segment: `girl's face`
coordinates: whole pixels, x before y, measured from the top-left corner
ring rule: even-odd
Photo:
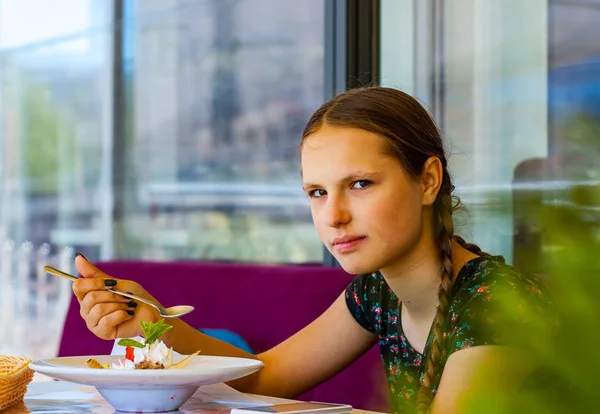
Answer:
[[[301,163],[304,189],[310,199],[312,215],[318,234],[328,249],[348,273],[361,274],[391,268],[418,244],[423,232],[423,214],[424,194],[422,181],[415,179],[408,174],[397,159],[383,153],[384,138],[370,132],[353,128],[332,127],[325,125],[305,139],[301,153]]]

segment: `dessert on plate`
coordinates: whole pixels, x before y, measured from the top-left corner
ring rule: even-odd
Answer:
[[[172,348],[168,348],[159,338],[173,326],[164,323],[164,318],[155,323],[144,321],[140,322],[144,338],[143,343],[132,339],[121,339],[117,344],[126,347],[126,355],[115,363],[111,364],[102,364],[94,358],[90,358],[87,362],[88,368],[129,370],[134,369],[159,369],[182,368],[186,366],[200,351],[195,352],[177,363],[173,363],[173,352]]]

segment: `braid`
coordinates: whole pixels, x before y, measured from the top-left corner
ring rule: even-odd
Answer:
[[[483,251],[482,250],[479,246],[473,243],[466,242],[462,237],[456,235],[455,234],[454,239],[459,245],[473,253],[480,256],[490,256],[490,254]]]
[[[436,241],[440,251],[440,257],[443,267],[441,275],[440,288],[438,292],[438,302],[433,329],[434,336],[430,348],[426,367],[421,378],[421,386],[417,395],[417,412],[422,413],[427,413],[431,405],[433,388],[437,386],[437,381],[440,373],[443,347],[445,338],[444,327],[449,309],[451,297],[451,291],[455,281],[452,257],[452,239],[456,240],[460,245],[475,254],[483,256],[489,254],[482,251],[476,244],[468,243],[461,237],[454,235],[454,226],[452,216],[453,211],[461,206],[460,199],[456,198],[457,202],[453,205],[453,186],[449,184],[450,178],[447,172],[445,172],[442,187],[434,204],[434,209],[437,214],[438,234]]]
[[[428,412],[432,398],[432,391],[440,371],[444,338],[444,327],[450,304],[451,292],[454,281],[454,275],[452,259],[452,246],[451,241],[453,237],[454,229],[452,218],[453,205],[449,186],[442,187],[434,205],[438,218],[438,232],[437,243],[440,249],[441,261],[443,265],[440,288],[438,294],[439,303],[436,312],[433,329],[434,337],[430,347],[428,360],[421,382],[421,386],[417,395],[417,409],[420,414]],[[449,177],[445,177],[445,182],[449,183]]]

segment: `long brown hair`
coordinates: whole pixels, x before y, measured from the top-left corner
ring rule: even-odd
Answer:
[[[421,378],[421,386],[418,394],[417,407],[420,412],[428,412],[434,390],[438,384],[442,369],[441,365],[444,336],[443,330],[450,303],[454,276],[452,257],[452,243],[453,239],[474,253],[481,255],[485,254],[476,245],[468,243],[454,234],[453,213],[460,205],[460,200],[452,194],[454,188],[447,167],[447,160],[441,134],[436,124],[425,109],[416,99],[407,94],[395,89],[380,87],[356,88],[340,94],[323,105],[312,115],[304,130],[301,147],[306,138],[324,125],[356,128],[378,134],[386,140],[387,151],[398,159],[409,174],[416,178],[420,176],[426,160],[432,156],[439,158],[443,167],[442,183],[434,204],[436,239],[443,268],[438,296],[439,301],[433,327],[434,337],[429,350],[429,356],[426,367]]]

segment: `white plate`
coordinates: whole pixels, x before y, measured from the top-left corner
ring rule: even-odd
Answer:
[[[262,368],[264,364],[260,361],[251,359],[197,355],[184,369],[145,370],[88,369],[86,363],[88,359],[95,358],[101,363],[113,363],[124,356],[104,356],[88,356],[53,358],[33,361],[30,366],[33,370],[55,378],[89,385],[113,387],[120,386],[176,385],[207,385],[227,381],[250,374]],[[174,356],[175,363],[186,356]]]
[[[124,356],[87,356],[54,358],[32,361],[29,367],[38,372],[59,379],[94,386],[111,405],[118,410],[125,411],[151,412],[175,410],[191,397],[199,386],[219,383],[239,378],[260,370],[264,366],[261,361],[251,359],[197,355],[185,368],[160,370],[133,370],[95,369],[87,368],[86,363],[88,359],[95,358],[101,363],[113,363]],[[177,356],[173,358],[176,363],[186,356]]]

